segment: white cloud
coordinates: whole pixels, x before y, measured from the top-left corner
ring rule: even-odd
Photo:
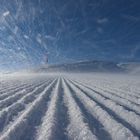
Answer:
[[[99,24],[103,24],[108,22],[108,18],[100,18],[98,19],[97,20],[98,25]]]
[[[24,36],[25,39],[29,39],[29,36],[25,35]]]
[[[5,17],[9,15],[10,13],[11,12],[7,11],[3,13],[4,18]]]
[[[56,40],[56,38],[52,36],[48,35],[46,35],[45,38],[49,40],[53,40],[52,41]]]
[[[36,37],[36,41],[40,44],[42,44],[41,34],[38,34]]]

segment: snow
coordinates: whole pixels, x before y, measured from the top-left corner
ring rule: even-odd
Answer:
[[[21,74],[5,74],[0,76],[0,140],[60,140],[64,139],[87,140],[136,140],[140,139],[140,91],[140,78],[134,75],[95,73],[61,73],[41,74],[37,73],[31,74],[19,73]]]

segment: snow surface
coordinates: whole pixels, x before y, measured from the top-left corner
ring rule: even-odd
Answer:
[[[53,74],[27,74],[1,75],[0,78],[0,140],[139,140],[140,138],[140,77],[132,75],[96,73],[63,73],[57,74],[51,73]]]

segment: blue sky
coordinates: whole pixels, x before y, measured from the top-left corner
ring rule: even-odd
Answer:
[[[123,61],[140,61],[140,0],[71,0],[10,0],[2,0],[0,7],[0,69],[11,68],[26,67],[39,65],[44,64],[46,59],[46,54],[49,59],[49,63],[64,63],[77,61],[82,60],[96,60]]]

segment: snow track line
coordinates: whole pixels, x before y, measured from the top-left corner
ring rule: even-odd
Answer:
[[[95,117],[98,119],[99,119],[106,129],[110,134],[111,135],[113,140],[118,140],[122,139],[123,140],[123,139],[128,140],[126,139],[133,140],[138,139],[138,135],[136,134],[134,135],[137,135],[137,137],[133,135],[132,131],[131,131],[126,127],[125,127],[120,123],[124,123],[122,122],[118,123],[118,119],[117,121],[113,114],[109,114],[111,113],[107,110],[109,109],[102,106],[102,105],[95,100],[90,99],[84,92],[68,81],[67,82],[75,92],[74,92],[81,102],[83,102],[83,103],[88,111]]]
[[[37,132],[38,132],[35,139],[38,140],[68,140],[68,138],[66,134],[66,128],[68,124],[67,115],[67,109],[64,104],[63,99],[64,94],[62,88],[62,82],[61,77],[55,87],[55,89],[51,92],[53,92],[52,95],[49,105],[48,110],[47,109],[46,113],[42,119],[42,123],[40,127],[39,125]]]
[[[96,90],[91,88],[91,87],[84,85],[76,81],[70,80],[78,84],[79,85],[80,85],[86,88],[87,89],[88,89],[104,97],[105,98],[113,101],[117,104],[122,106],[129,111],[130,111],[130,110],[134,112],[135,114],[140,115],[140,108],[139,110],[140,107],[136,105],[131,103],[131,102],[124,100],[124,99],[113,96],[112,95],[107,93],[108,92],[101,92],[103,91],[100,92]]]
[[[37,84],[33,86],[29,87],[26,89],[26,88],[22,90],[17,92],[17,93],[14,94],[9,96],[3,100],[1,101],[0,102],[0,109],[2,109],[11,105],[17,101],[21,98],[25,96],[27,94],[33,91],[35,87],[36,88],[38,85],[39,87],[42,83],[41,84]]]
[[[132,97],[139,98],[140,98],[140,92],[137,92],[137,94],[134,90],[132,91],[127,90],[129,89],[121,89],[123,88],[120,89],[116,87],[109,87],[109,89],[108,88],[108,86],[107,89],[106,88],[106,87],[104,87],[106,90],[109,90],[113,91],[120,93],[126,94]],[[133,92],[133,94],[131,93]]]
[[[104,88],[103,90],[106,90],[106,92],[110,91],[110,92],[114,91],[114,93],[122,93],[119,95],[123,95],[123,97],[127,96],[131,96],[130,97],[129,99],[133,98],[138,99],[136,98],[140,98],[140,96],[137,94],[133,92],[133,95],[130,91],[126,91],[125,89],[125,91],[121,89],[114,88],[110,87],[109,89]]]
[[[125,94],[121,92],[119,95],[118,92],[115,92],[106,90],[99,88],[101,89],[98,88],[97,90],[101,90],[101,92],[105,92],[111,94],[113,96],[118,96],[116,97],[123,99],[121,100],[126,100],[133,104],[137,105],[135,106],[140,106],[140,103],[138,101],[139,98],[135,98],[133,94],[133,96],[128,96],[128,94]]]
[[[19,87],[15,87],[15,89],[13,90],[6,89],[4,93],[3,91],[0,95],[0,100],[3,100],[3,97],[9,95],[11,95],[19,91],[24,89],[25,88],[32,86],[27,84],[23,86],[18,85],[20,86]]]
[[[92,87],[94,88],[94,90],[102,92],[105,92],[111,94],[113,96],[117,96],[117,97],[128,101],[132,103],[133,104],[138,105],[136,106],[140,106],[139,97],[135,97],[134,95],[129,95],[128,93],[120,91],[120,92],[116,90],[114,93],[115,88],[114,90],[114,88],[112,89],[101,88],[96,86]]]
[[[58,135],[57,137],[58,132],[57,134],[57,129],[60,129],[56,126],[58,126],[58,119],[57,121],[58,116],[58,112],[57,107],[58,109],[59,94],[60,94],[59,92],[60,84],[60,80],[59,78],[55,87],[52,92],[53,94],[52,96],[49,104],[48,109],[45,114],[43,118],[42,119],[42,123],[37,132],[38,132],[37,135],[36,140],[50,140],[57,139]]]
[[[58,114],[57,119],[59,123],[58,124],[57,134],[58,133],[60,134],[57,136],[57,140],[68,140],[68,137],[66,129],[68,126],[69,122],[68,113],[68,109],[65,104],[64,99],[65,98],[64,95],[65,97],[64,89],[62,85],[62,79],[61,77],[60,88],[59,87],[60,92],[58,104],[57,111],[58,109]],[[59,139],[58,137],[59,135]]]
[[[4,89],[0,88],[0,95],[4,94],[7,90],[10,91],[16,90],[18,88],[23,87],[29,84],[25,83],[22,83],[24,84],[19,85],[21,84],[16,85],[12,85],[12,87],[5,87]]]
[[[77,95],[76,97],[73,90],[67,82],[66,83],[69,88],[71,93],[72,93],[72,97],[73,97],[80,108],[85,119],[85,122],[87,122],[92,132],[95,133],[95,134],[98,138],[100,140],[111,140],[111,137],[109,133],[105,130],[103,125],[102,125],[100,121],[98,121],[98,119],[93,116],[93,115],[88,112],[84,105],[79,99],[78,97],[77,99]]]
[[[55,84],[49,89],[48,94],[43,100],[35,111],[34,111],[32,115],[34,117],[30,118],[29,118],[28,122],[29,122],[28,126],[25,131],[24,131],[20,137],[20,140],[24,140],[29,139],[27,140],[32,140],[36,139],[36,135],[38,128],[42,123],[42,119],[45,115],[46,110],[48,110],[48,107],[50,103],[52,95],[53,95],[53,90],[56,85],[56,81]]]
[[[140,116],[139,116],[132,112],[125,110],[122,106],[118,105],[112,101],[110,100],[105,99],[105,98],[98,94],[94,92],[91,92],[91,90],[87,89],[84,87],[83,87],[80,85],[75,84],[76,88],[77,87],[84,92],[84,93],[95,101],[101,104],[106,108],[108,108],[112,114],[113,114],[118,117],[119,120],[123,120],[121,121],[124,122],[130,129],[130,125],[132,126],[132,130],[139,135],[140,138]]]
[[[6,108],[1,111],[0,112],[0,131],[2,131],[4,126],[6,127],[7,125],[10,121],[11,120],[13,120],[13,116],[14,117],[20,113],[20,112],[26,108],[26,106],[36,99],[37,97],[43,90],[46,86],[46,81],[44,84],[40,85],[40,86],[35,88],[31,93],[27,94],[19,100],[10,106]],[[48,84],[50,84],[51,81],[47,83]]]
[[[95,136],[96,135],[92,133],[87,123],[84,122],[84,118],[80,108],[76,103],[71,94],[69,89],[66,84],[64,80],[62,78],[62,85],[64,89],[64,94],[65,92],[64,99],[65,105],[67,106],[68,110],[69,120],[70,118],[69,122],[70,122],[67,128],[67,131],[69,139],[76,140],[95,140],[99,139]]]
[[[27,83],[24,85],[23,86],[19,85],[13,89],[5,89],[5,91],[0,94],[0,96],[4,96],[6,94],[13,94],[25,88],[27,88],[33,85],[31,84],[27,84]],[[7,92],[8,91],[10,92]]]
[[[28,86],[28,83],[25,87],[21,87],[20,91],[18,88],[18,91],[15,91],[16,89],[14,91],[8,90],[10,92],[7,92],[3,94],[0,95],[0,100],[4,100],[4,99],[9,97],[17,93],[25,90],[26,88],[26,91],[31,90],[29,89],[38,85],[40,85],[46,81],[42,81],[44,82],[33,84],[29,84]],[[47,82],[49,80],[48,78]]]
[[[14,77],[0,80],[0,140],[140,140],[140,99],[133,91],[140,85],[139,79],[131,79],[128,82],[126,78],[122,82],[120,77],[110,77],[106,75],[102,77],[102,75],[96,75],[86,74],[88,75],[80,74],[54,74],[48,75],[35,75],[27,77]]]
[[[6,80],[4,84],[3,82],[3,86],[7,86],[3,88],[4,87],[0,87],[0,95],[3,94],[7,93],[7,91],[13,91],[17,89],[21,88],[25,86],[29,86],[28,85],[30,86],[36,83],[36,80],[34,78],[31,80],[33,80],[31,85],[30,80],[32,79],[23,80],[25,79],[20,79],[18,83],[17,80],[18,79],[10,80],[11,81]],[[38,82],[42,82],[47,81],[45,79],[41,80],[43,79],[39,79],[37,82],[38,84]],[[12,87],[11,85],[12,82]]]
[[[117,97],[112,96],[111,94],[107,94],[106,92],[101,92],[103,91],[100,92],[91,88],[87,88],[98,94],[109,100],[111,100],[117,104],[121,106],[127,110],[135,113],[135,114],[140,116],[140,112],[139,107],[138,105],[131,103],[133,102],[125,101],[124,99]],[[84,87],[86,87],[85,85]]]
[[[124,94],[123,92],[124,96],[123,97],[120,93],[119,95],[118,92],[115,92],[104,89],[96,86],[93,86],[92,88],[88,86],[84,85],[83,84],[74,80],[73,81],[80,85],[83,85],[83,86],[92,90],[95,92],[97,92],[101,94],[102,93],[106,93],[106,97],[108,97],[112,96],[114,98],[118,98],[124,101],[127,100],[125,101],[131,103],[129,104],[134,104],[136,106],[140,107],[140,104],[138,98],[135,98],[135,101],[134,99],[134,95],[132,99],[132,97],[129,98],[127,93]]]
[[[50,89],[51,91],[56,82],[56,80],[54,80],[51,84],[47,86],[44,90],[32,104],[26,108],[26,110],[13,122],[9,128],[2,133],[1,132],[0,139],[1,140],[21,140],[21,137],[22,135],[29,126],[30,128],[30,121],[34,116],[35,118],[34,114],[38,115],[35,113],[40,110],[40,107],[44,102],[50,93]]]

